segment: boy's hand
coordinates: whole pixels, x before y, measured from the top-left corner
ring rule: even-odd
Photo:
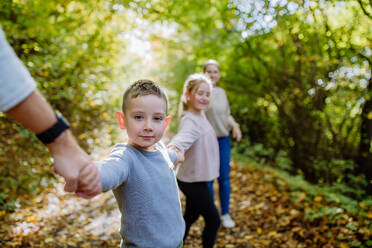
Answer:
[[[83,168],[80,172],[79,183],[78,188],[76,192],[77,195],[86,199],[92,198],[102,192],[101,180],[100,173],[98,169],[93,163],[89,163],[88,165]]]

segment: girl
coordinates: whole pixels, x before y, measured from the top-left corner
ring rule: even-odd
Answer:
[[[209,76],[213,84],[213,96],[211,102],[206,111],[206,116],[218,137],[220,160],[220,174],[218,179],[221,210],[221,215],[222,225],[227,228],[231,228],[235,226],[235,222],[230,218],[229,211],[230,191],[231,191],[229,174],[230,170],[230,140],[229,133],[232,128],[232,136],[239,142],[242,135],[238,124],[234,120],[230,113],[229,103],[224,90],[216,85],[220,78],[220,72],[218,63],[214,60],[209,60],[204,63],[203,72]],[[209,184],[213,197],[213,180]]]
[[[185,82],[180,105],[180,112],[179,131],[170,142],[169,146],[174,147],[184,154],[185,160],[179,168],[177,174],[177,179],[179,187],[186,198],[186,205],[184,215],[184,219],[186,224],[185,239],[192,224],[202,215],[205,222],[205,227],[203,231],[202,238],[203,247],[208,248],[214,245],[220,223],[219,215],[213,200],[210,190],[208,186],[208,182],[217,178],[219,174],[219,156],[218,145],[215,132],[205,116],[204,112],[210,101],[210,96],[212,88],[212,84],[208,77],[202,74],[191,74]]]

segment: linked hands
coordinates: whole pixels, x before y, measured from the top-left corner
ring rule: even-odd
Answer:
[[[174,150],[176,152],[178,160],[177,158],[177,161],[173,164],[176,166],[180,163],[184,162],[184,153],[183,153],[176,147],[172,145],[170,146],[168,146],[168,148]]]
[[[65,131],[52,143],[47,146],[54,160],[54,165],[53,170],[65,179],[66,183],[64,188],[66,192],[76,192],[78,196],[88,199],[95,196],[101,192],[100,174],[96,166],[92,162],[88,155],[82,150],[73,137],[70,131]]]

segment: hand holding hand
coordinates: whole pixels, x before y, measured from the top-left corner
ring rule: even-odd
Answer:
[[[177,158],[177,160],[174,164],[175,166],[179,164],[180,163],[184,162],[184,153],[181,152],[177,147],[173,146],[168,146],[168,148],[174,150],[176,152],[178,160]]]
[[[88,199],[93,197],[101,193],[102,193],[102,187],[100,179],[100,173],[97,167],[91,162],[85,166],[80,172],[79,179],[79,183],[78,188],[76,192],[78,196]]]
[[[53,170],[60,175],[66,180],[65,191],[70,192],[75,192],[78,190],[87,196],[84,198],[91,198],[99,193],[97,189],[98,185],[100,188],[100,176],[97,168],[92,163],[88,155],[79,146],[71,134],[69,130],[68,130],[63,133],[52,143],[47,145],[54,160],[54,165]]]
[[[175,163],[176,166],[178,164],[184,162],[184,153],[182,153],[179,149],[175,148],[175,150],[177,154],[178,159]]]

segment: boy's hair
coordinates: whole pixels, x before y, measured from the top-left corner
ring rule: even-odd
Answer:
[[[206,61],[203,65],[203,72],[206,72],[207,66],[210,65],[216,65],[218,68],[219,70],[219,64],[216,60],[212,59],[210,59]]]
[[[181,98],[179,110],[179,115],[183,115],[182,114],[183,111],[187,110],[188,104],[186,96],[186,93],[192,93],[199,88],[200,84],[205,83],[209,85],[211,92],[213,88],[213,85],[209,77],[204,74],[200,73],[195,73],[197,74],[191,74],[186,80],[184,84],[183,91]]]
[[[131,99],[136,98],[140,96],[153,95],[157,96],[163,99],[166,103],[166,115],[168,112],[168,108],[169,104],[168,102],[168,98],[164,90],[158,85],[154,82],[150,80],[139,80],[135,82],[125,91],[123,97],[122,110],[124,115],[128,107],[130,98]]]

